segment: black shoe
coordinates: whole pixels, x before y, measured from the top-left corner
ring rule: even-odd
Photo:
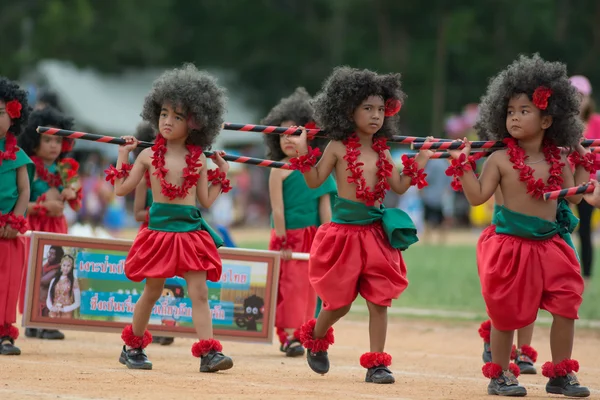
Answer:
[[[484,348],[483,352],[482,357],[484,363],[492,362],[492,358],[490,344],[488,343],[484,343]]]
[[[329,371],[330,364],[329,363],[328,355],[327,351],[322,351],[314,353],[311,351],[307,351],[307,360],[310,367],[314,372],[324,375]]]
[[[552,394],[562,394],[566,396],[573,397],[590,397],[590,392],[588,388],[581,386],[577,378],[574,374],[568,374],[570,375],[559,377],[551,378],[546,385],[546,392]]]
[[[380,384],[390,384],[395,382],[395,379],[391,372],[387,367],[383,366],[373,367],[368,369],[366,375],[365,382],[375,383]]]
[[[42,330],[38,330],[37,335],[38,338],[49,340],[63,340],[66,336],[61,332],[57,330],[48,330],[44,329]]]
[[[520,370],[520,374],[537,374],[537,371],[532,360],[527,356],[522,354],[521,354],[516,358],[515,362],[519,368]]]
[[[120,364],[126,365],[129,369],[133,369],[152,370],[152,362],[148,358],[144,350],[140,348],[132,349],[127,350],[124,344],[119,360]]]
[[[522,397],[527,395],[527,391],[525,387],[521,386],[514,375],[510,372],[504,371],[500,377],[493,379],[491,379],[487,390],[489,395],[495,395],[517,397]]]
[[[215,372],[229,369],[233,367],[233,362],[231,358],[226,356],[223,353],[212,350],[206,355],[201,357],[200,372]]]
[[[163,346],[170,345],[174,342],[174,338],[172,337],[160,337],[159,343]]]
[[[26,328],[25,332],[25,336],[31,338],[36,338],[38,334],[38,329],[32,328]]]
[[[305,348],[304,350],[304,348],[299,340],[295,338],[291,340],[282,345],[280,349],[281,351],[285,352],[286,356],[289,357],[296,357],[304,355]]]
[[[8,337],[4,337],[0,339],[0,355],[19,355],[21,354],[21,350],[17,347],[14,344],[14,340]]]

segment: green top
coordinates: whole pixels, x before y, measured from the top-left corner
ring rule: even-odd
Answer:
[[[51,186],[47,182],[43,180],[38,177],[31,182],[30,191],[30,201],[37,201],[38,198],[49,190]],[[47,168],[49,173],[54,174],[57,172],[57,166],[55,162]],[[58,187],[58,192],[62,191],[62,187]],[[33,172],[35,173],[35,166],[34,164]]]
[[[16,160],[2,160],[0,167],[0,213],[5,214],[12,212],[18,199],[19,195],[17,181],[17,169],[25,165],[33,165],[33,163],[23,150],[19,148],[16,153]],[[6,139],[2,138],[0,141],[0,151],[4,151]],[[29,178],[31,182],[32,177],[28,167]]]
[[[332,195],[331,201],[333,206],[333,195],[338,193],[335,181],[330,174],[323,184],[317,188],[313,189],[309,188],[302,174],[296,170],[291,173],[283,182],[283,194],[285,225],[286,230],[293,229],[299,229],[312,226],[321,226],[319,211],[319,198],[327,194]],[[274,227],[273,217],[271,215],[271,227]]]
[[[367,225],[381,220],[384,231],[392,247],[402,250],[406,250],[411,245],[418,241],[417,232],[415,225],[407,213],[399,209],[390,209],[386,208],[381,204],[379,208],[374,206],[368,207],[363,203],[351,201],[343,198],[336,197],[336,199],[333,211],[332,222],[340,224],[346,224]]]
[[[494,225],[496,225],[496,217],[497,215],[500,211],[500,207],[503,207],[495,203],[494,206],[493,210],[493,214],[491,223]]]
[[[153,196],[152,191],[151,189],[147,189],[146,197],[145,208],[149,208],[153,203]]]
[[[570,234],[574,231],[578,224],[579,220],[573,214],[566,201],[562,200],[558,204],[556,218],[555,222],[548,221],[540,218],[523,214],[510,210],[503,206],[498,206],[498,213],[495,214],[496,220],[496,233],[516,236],[528,239],[539,240],[543,240],[548,239],[558,234],[567,244],[575,250]]]
[[[199,209],[194,206],[165,203],[153,202],[149,211],[149,224],[148,229],[153,230],[167,232],[190,232],[200,230],[204,230],[208,232],[214,241],[217,248],[223,246],[224,242],[220,237],[204,220]]]

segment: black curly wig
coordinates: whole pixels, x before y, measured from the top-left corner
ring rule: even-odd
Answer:
[[[154,142],[156,136],[156,132],[154,128],[150,122],[146,121],[141,121],[138,125],[136,129],[135,137],[140,141],[150,142]],[[135,157],[137,158],[143,149],[144,148],[136,147],[133,151]]]
[[[490,80],[486,95],[481,98],[479,115],[475,127],[479,136],[499,141],[510,136],[506,127],[507,109],[509,100],[516,95],[525,94],[532,101],[533,94],[537,87],[544,86],[550,88],[552,93],[548,100],[548,106],[546,110],[541,110],[541,116],[550,115],[553,120],[552,124],[545,132],[545,137],[551,139],[556,146],[573,147],[579,143],[584,131],[584,127],[579,117],[580,96],[576,89],[569,81],[565,64],[558,62],[549,62],[542,59],[537,53],[530,57],[522,55],[504,70]]]
[[[72,130],[73,124],[73,119],[66,116],[57,110],[51,107],[47,107],[43,109],[34,110],[29,117],[26,127],[22,135],[18,139],[18,144],[28,156],[35,156],[35,150],[39,147],[41,135],[36,130],[38,126],[55,127],[61,129]],[[59,155],[58,159],[63,159],[68,152],[64,152]]]
[[[156,79],[150,92],[145,99],[141,116],[145,120],[149,122],[158,132],[158,122],[162,106],[166,102],[183,108],[185,112],[201,129],[191,129],[188,139],[190,143],[200,146],[205,150],[209,149],[220,131],[224,116],[226,96],[225,89],[218,85],[215,78],[203,71],[199,71],[194,65],[188,63],[181,67],[164,72],[160,77]]]
[[[295,126],[304,126],[310,122],[314,122],[314,109],[310,102],[311,98],[306,89],[302,87],[298,87],[290,96],[283,98],[279,102],[260,123],[269,126],[279,126],[286,121],[292,121]],[[280,147],[280,136],[273,134],[267,134],[264,139],[267,147],[267,157],[273,160],[283,160],[286,156]],[[309,143],[312,148],[319,147],[322,151],[328,142],[328,138],[315,138]]]
[[[27,92],[19,87],[16,83],[4,77],[0,77],[0,100],[6,103],[13,100],[18,100],[22,107],[20,118],[11,119],[12,123],[9,132],[18,137],[22,133],[30,113],[30,108],[27,99]]]
[[[312,103],[315,109],[315,119],[318,126],[326,131],[329,138],[333,140],[344,140],[356,131],[356,127],[352,117],[355,109],[366,99],[371,96],[381,96],[385,102],[389,99],[396,99],[403,103],[407,95],[401,90],[400,73],[394,73],[381,75],[366,69],[362,70],[343,66],[335,68],[332,74],[325,82],[321,92],[315,98]],[[382,128],[374,136],[390,138],[398,132],[398,114],[390,117],[385,117]]]

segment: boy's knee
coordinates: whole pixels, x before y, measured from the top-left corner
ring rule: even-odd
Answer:
[[[197,283],[192,286],[188,286],[188,295],[190,299],[194,302],[208,302],[208,289],[206,283],[202,282],[203,283]]]

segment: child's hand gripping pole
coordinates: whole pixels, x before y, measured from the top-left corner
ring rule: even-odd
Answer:
[[[36,131],[41,134],[61,136],[66,138],[87,140],[92,141],[122,145],[126,144],[126,141],[120,138],[89,133],[73,131],[61,129],[39,126]],[[290,164],[282,162],[268,160],[256,158],[223,154],[222,158],[226,161],[248,164],[271,168],[290,169]],[[144,148],[152,147],[155,144],[148,142],[138,141],[137,147]],[[204,153],[207,158],[215,158],[215,152],[205,151]]]

